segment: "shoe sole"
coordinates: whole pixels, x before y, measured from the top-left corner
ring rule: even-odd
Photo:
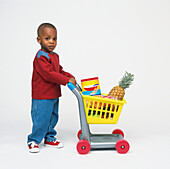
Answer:
[[[63,145],[59,145],[57,146],[46,144],[43,145],[47,147],[59,148],[63,148],[65,146]]]
[[[29,149],[29,152],[32,153],[37,153],[41,150],[37,149]]]

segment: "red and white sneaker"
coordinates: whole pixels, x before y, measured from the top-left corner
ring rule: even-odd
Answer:
[[[63,146],[63,144],[59,141],[61,140],[56,140],[52,142],[47,142],[45,139],[44,145],[49,147],[62,148]]]
[[[38,153],[40,151],[39,148],[38,144],[34,142],[29,142],[28,144],[29,152],[34,153]]]

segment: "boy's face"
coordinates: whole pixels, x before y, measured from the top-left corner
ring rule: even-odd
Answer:
[[[52,52],[55,48],[57,44],[57,30],[53,28],[49,28],[47,27],[43,29],[40,33],[39,37],[37,37],[37,40],[39,44],[40,44],[42,49],[47,52]]]

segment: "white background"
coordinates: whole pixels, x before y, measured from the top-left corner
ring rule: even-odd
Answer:
[[[151,169],[170,168],[169,160],[170,148],[170,115],[169,104],[170,84],[169,75],[170,47],[170,0],[164,0],[67,0],[50,0],[46,1],[38,0],[0,0],[0,80],[0,168],[6,169],[31,168],[102,168],[106,167],[108,168]],[[36,31],[38,26],[44,22],[49,22],[55,25],[58,30],[58,45],[55,50],[60,56],[60,61],[65,70],[73,74],[79,84],[81,79],[98,76],[99,77],[101,89],[103,93],[108,93],[110,89],[118,84],[125,71],[135,74],[135,80],[132,86],[126,90],[125,98],[128,102],[123,108],[119,122],[115,125],[91,125],[91,131],[100,133],[110,132],[115,128],[121,128],[125,133],[125,138],[130,142],[131,148],[127,154],[121,155],[114,151],[91,151],[87,156],[81,156],[77,153],[76,148],[77,141],[76,134],[80,127],[79,123],[78,106],[76,98],[67,87],[62,87],[63,96],[60,100],[60,120],[56,128],[58,132],[58,136],[63,142],[65,147],[59,150],[44,148],[43,144],[40,145],[41,151],[39,154],[30,154],[27,149],[26,142],[27,136],[31,131],[31,125],[32,125],[30,113],[31,107],[31,85],[32,63],[36,53],[40,47],[36,40]]]

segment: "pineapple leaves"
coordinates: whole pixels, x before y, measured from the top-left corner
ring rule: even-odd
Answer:
[[[134,75],[130,73],[129,73],[126,71],[124,76],[123,77],[119,82],[119,86],[123,88],[124,89],[129,88],[129,87],[132,83],[132,82],[134,79]]]

